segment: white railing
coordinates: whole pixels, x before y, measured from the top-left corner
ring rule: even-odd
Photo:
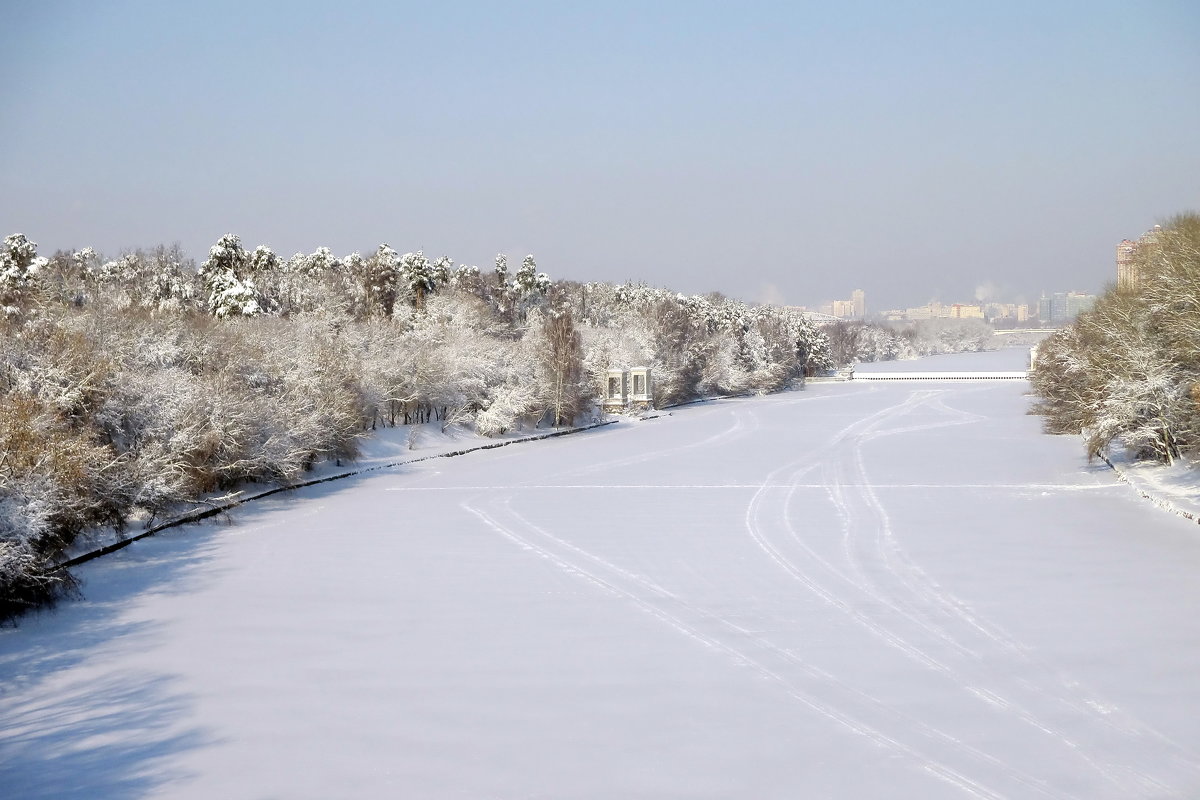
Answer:
[[[917,372],[857,372],[852,375],[852,380],[892,381],[937,380],[1028,380],[1028,373],[1024,371],[992,372]]]

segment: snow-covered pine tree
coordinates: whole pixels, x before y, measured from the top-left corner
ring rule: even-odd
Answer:
[[[550,288],[552,282],[545,273],[538,273],[536,263],[533,255],[526,255],[511,284],[511,295],[515,304],[516,313],[519,319],[524,320],[527,316],[530,309],[540,304]]]
[[[403,283],[408,291],[414,308],[419,310],[425,308],[425,297],[436,289],[436,277],[433,264],[424,256],[422,250],[415,253],[407,253],[400,258],[400,271]]]
[[[478,266],[462,265],[454,271],[450,279],[450,284],[454,289],[476,295],[481,293],[483,286],[482,277]]]
[[[433,281],[435,288],[448,284],[451,278],[453,269],[453,260],[447,256],[443,255],[433,262],[431,269]]]
[[[36,283],[39,271],[45,266],[47,260],[38,256],[36,243],[28,240],[24,234],[16,233],[6,237],[3,246],[0,250],[0,309],[6,314],[15,314],[31,293]]]
[[[386,318],[392,316],[395,302],[400,291],[402,277],[399,254],[385,243],[379,245],[376,251],[367,261],[364,275],[366,303],[369,315],[378,315]]]
[[[205,290],[207,311],[219,319],[234,316],[252,316],[262,313],[253,282],[242,278],[249,268],[250,257],[241,245],[240,236],[226,233],[210,250],[209,257],[202,265],[199,274]]]
[[[258,292],[258,301],[263,313],[279,313],[283,307],[284,297],[284,262],[269,246],[259,245],[250,253],[247,261],[245,278],[251,281]]]

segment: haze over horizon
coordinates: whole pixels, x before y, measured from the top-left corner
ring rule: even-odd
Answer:
[[[1200,88],[1200,7],[1192,3],[1008,3],[986,8],[887,3],[821,4],[609,4],[595,9],[548,3],[356,4],[88,3],[11,3],[0,38],[3,144],[0,148],[0,235],[20,231],[39,243],[41,254],[90,245],[111,257],[126,249],[176,242],[199,261],[222,233],[238,233],[247,245],[267,244],[284,256],[328,245],[336,254],[373,250],[380,242],[489,268],[497,251],[517,259],[530,252],[553,278],[645,282],[691,293],[717,291],[747,300],[812,305],[864,288],[869,309],[973,299],[978,287],[991,287],[997,299],[1034,299],[1040,291],[1098,291],[1115,278],[1114,246],[1181,211],[1200,209]]]

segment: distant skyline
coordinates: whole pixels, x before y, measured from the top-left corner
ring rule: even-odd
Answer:
[[[814,306],[864,288],[868,310],[971,300],[985,286],[1000,300],[1035,302],[1042,290],[1096,292],[1115,280],[1115,245],[1182,211],[1200,210],[1200,5],[1194,2],[816,3],[443,3],[17,2],[7,3],[0,38],[0,235],[20,231],[39,243],[41,252],[91,246],[113,258],[123,250],[177,242],[199,261],[222,233],[238,233],[247,245],[267,244],[284,256],[328,246],[340,255],[386,243],[489,268],[498,251],[516,260],[531,252],[554,279],[640,281],[691,293],[717,291],[746,300]]]

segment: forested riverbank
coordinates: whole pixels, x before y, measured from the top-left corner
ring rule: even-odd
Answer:
[[[650,366],[654,371],[654,401],[660,405],[715,394],[774,391],[832,365],[826,337],[800,313],[778,307],[753,306],[717,295],[687,296],[646,286],[552,281],[529,256],[511,273],[504,255],[487,271],[381,245],[373,254],[336,257],[326,248],[284,259],[263,246],[247,251],[236,236],[223,236],[199,267],[176,248],[160,247],[105,260],[89,249],[40,257],[34,244],[19,234],[7,237],[0,253],[0,397],[0,619],[70,589],[70,576],[49,569],[80,533],[96,526],[122,526],[247,482],[292,482],[319,460],[354,458],[359,439],[378,427],[437,420],[493,436],[519,427],[567,424],[593,408],[603,374],[610,367]]]

